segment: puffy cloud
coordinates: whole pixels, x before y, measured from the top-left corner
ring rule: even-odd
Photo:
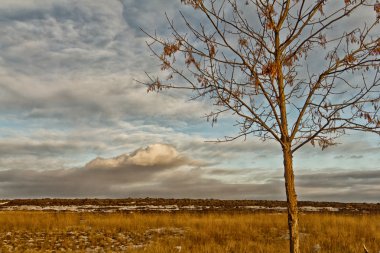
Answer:
[[[123,155],[121,155],[114,158],[108,159],[101,158],[99,157],[87,163],[85,167],[90,169],[95,168],[113,168],[120,167],[127,164],[127,163],[129,156],[130,155],[125,154]]]
[[[134,152],[128,160],[133,164],[143,166],[166,165],[171,163],[179,158],[179,154],[175,148],[169,145],[157,144],[153,144],[144,149],[140,149]]]
[[[189,161],[187,158],[180,156],[177,150],[173,146],[166,144],[152,144],[145,148],[138,149],[129,155],[125,154],[113,158],[107,159],[101,158],[97,158],[88,163],[85,167],[88,168],[112,168],[123,167],[132,165],[141,166],[168,166],[179,165],[185,161]]]

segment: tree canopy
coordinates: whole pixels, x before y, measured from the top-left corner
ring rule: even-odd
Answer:
[[[274,139],[281,143],[281,133],[285,131],[281,123],[284,119],[281,110],[280,98],[284,95],[289,135],[294,152],[308,142],[319,145],[322,149],[335,144],[335,139],[349,130],[371,131],[379,134],[380,120],[378,114],[380,97],[379,92],[380,81],[379,66],[380,42],[377,31],[379,20],[380,7],[372,1],[344,1],[332,3],[325,1],[236,1],[217,1],[181,0],[203,14],[207,22],[198,24],[181,13],[186,29],[185,33],[176,27],[176,23],[167,18],[172,34],[170,38],[151,37],[154,41],[148,45],[161,62],[161,69],[168,72],[167,80],[154,79],[150,84],[149,91],[172,87],[193,89],[200,96],[208,96],[220,108],[207,116],[212,122],[216,122],[219,115],[232,110],[239,118],[240,135],[225,138],[231,140],[242,136],[255,135],[265,139]],[[361,21],[358,12],[365,13],[368,20]],[[352,18],[360,22],[352,26]],[[176,83],[172,82],[171,78],[177,78]],[[157,50],[157,43],[161,49]]]

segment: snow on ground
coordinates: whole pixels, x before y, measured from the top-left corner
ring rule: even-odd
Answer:
[[[121,206],[108,206],[88,205],[76,206],[78,205],[56,206],[47,206],[25,205],[21,205],[19,206],[4,206],[0,208],[0,210],[7,211],[22,211],[20,210],[29,211],[60,211],[83,212],[94,212],[98,211],[103,212],[131,211],[165,211],[169,212],[172,211],[178,211],[180,210],[177,205],[143,205],[139,206],[135,205]]]
[[[82,212],[105,212],[134,211],[159,211],[163,212],[184,211],[191,211],[214,210],[220,210],[223,208],[219,206],[204,206],[190,205],[186,206],[170,205],[118,205],[110,206],[88,205],[64,205],[42,206],[34,205],[4,206],[7,202],[3,203],[0,203],[0,210],[5,211],[22,211],[20,210],[29,211],[59,211]],[[240,210],[263,211],[275,211],[282,212],[287,210],[287,207],[275,206],[271,207],[261,206],[237,206],[232,210]],[[300,211],[309,212],[320,212],[324,211],[333,212],[337,212],[341,210],[339,208],[331,207],[324,207],[304,206],[299,207]]]
[[[302,211],[317,212],[323,211],[336,212],[337,212],[341,209],[337,208],[331,207],[320,207],[306,206],[302,206],[304,207],[300,207],[298,208]]]
[[[287,210],[287,207],[281,207],[277,206],[273,207],[257,206],[242,206],[238,208],[243,208],[253,210],[262,210],[279,211],[283,211]]]

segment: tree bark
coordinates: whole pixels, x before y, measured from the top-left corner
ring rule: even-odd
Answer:
[[[298,212],[297,195],[296,195],[294,178],[293,165],[293,156],[291,150],[290,145],[283,146],[284,170],[285,184],[287,200],[288,217],[289,239],[290,249],[290,253],[300,253],[299,246],[299,233]]]

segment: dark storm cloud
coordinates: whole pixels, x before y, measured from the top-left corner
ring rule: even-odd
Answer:
[[[196,164],[196,162],[179,155],[172,146],[159,144],[155,144],[143,149],[139,149],[129,155],[122,155],[114,158],[106,159],[99,158],[95,159],[82,168],[62,169],[43,171],[31,170],[25,169],[0,171],[0,187],[2,196],[16,197],[21,196],[25,197],[54,196],[60,197],[67,196],[71,197],[96,196],[113,196],[118,193],[111,189],[121,185],[125,185],[132,186],[136,184],[152,183],[157,175],[175,167],[188,166]],[[128,191],[124,193],[128,196]]]
[[[374,185],[378,185],[380,181],[380,170],[352,171],[345,171],[341,169],[337,171],[337,169],[325,169],[324,171],[305,174],[298,176],[299,183],[298,184],[303,187],[335,187],[359,185],[367,185],[365,186]]]
[[[201,163],[182,156],[170,145],[154,144],[144,149],[139,149],[132,153],[108,159],[96,158],[82,168],[60,169],[45,171],[30,170],[26,169],[0,171],[0,187],[3,197],[33,197],[44,196],[67,197],[101,196],[105,197],[126,196],[157,196],[196,197],[217,196],[221,198],[237,197],[242,194],[249,194],[248,185],[232,184],[225,184],[218,180],[203,177],[208,173],[204,170],[195,168]],[[255,191],[255,194],[265,194],[265,184],[262,190]],[[220,174],[221,170],[213,170],[210,174]],[[257,188],[249,185],[250,190]]]
[[[97,158],[80,168],[48,170],[34,170],[24,169],[0,171],[0,190],[2,198],[31,197],[145,197],[206,198],[237,199],[284,199],[284,182],[280,170],[272,171],[253,169],[228,169],[203,166],[202,162],[192,160],[181,154],[172,146],[161,144],[154,144],[131,153],[107,159]],[[380,175],[380,171],[346,171],[334,168],[315,172],[306,172],[296,177],[296,183],[299,195],[301,200],[320,200],[343,201],[378,201]],[[233,176],[250,178],[246,181],[234,180]]]
[[[299,186],[299,192],[303,199],[320,200],[349,201],[354,201],[359,202],[363,201],[379,202],[380,189],[379,185],[380,179],[380,170],[346,171],[343,169],[332,169],[324,169],[323,171],[306,173],[297,177],[297,186]]]
[[[147,197],[204,198],[239,199],[249,198],[252,199],[283,199],[282,186],[281,181],[276,181],[272,180],[262,184],[252,183],[226,183],[216,179],[212,179],[204,177],[206,173],[197,169],[185,170],[170,168],[170,166],[142,166],[131,165],[107,169],[93,169],[83,168],[60,170],[44,171],[26,170],[0,171],[0,186],[2,198],[38,197]]]
[[[189,171],[175,171],[166,177],[160,178],[160,182],[151,189],[145,187],[141,187],[136,189],[132,189],[132,193],[140,197],[147,196],[181,198],[207,198],[230,199],[283,199],[284,195],[282,189],[282,185],[281,181],[273,180],[263,183],[230,183],[215,179],[207,178],[205,176],[206,172],[200,169],[193,169]]]

